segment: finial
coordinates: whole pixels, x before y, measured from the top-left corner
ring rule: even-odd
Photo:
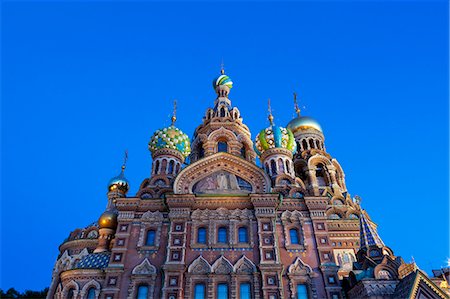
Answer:
[[[173,114],[171,118],[172,124],[173,127],[177,118],[176,117],[177,102],[178,101],[174,100],[173,107]]]
[[[268,110],[269,114],[268,118],[271,125],[273,125],[273,121],[274,117],[273,118],[272,111],[270,101],[270,97],[268,100]]]
[[[225,74],[224,67],[224,62],[222,57],[221,68],[221,74],[224,75]]]
[[[294,97],[294,101],[295,111],[296,112],[298,117],[300,116],[300,113],[301,111],[298,105],[297,98],[297,93],[295,92],[293,93]]]
[[[124,171],[125,170],[128,157],[128,150],[125,150],[124,155],[124,160],[121,168],[122,170],[123,173]]]

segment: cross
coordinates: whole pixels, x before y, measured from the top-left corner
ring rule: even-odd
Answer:
[[[224,67],[224,61],[222,57],[221,68],[221,73],[222,75],[225,74]]]
[[[125,170],[128,157],[128,150],[125,150],[124,155],[124,159],[122,167],[122,171],[123,171]]]
[[[269,114],[268,118],[271,125],[273,125],[273,121],[274,117],[273,118],[272,112],[270,100],[270,97],[268,100],[268,110]]]
[[[295,111],[297,114],[297,116],[300,116],[300,113],[301,111],[298,105],[297,98],[297,93],[295,92],[293,93],[294,97],[294,101]]]
[[[172,123],[172,127],[174,125],[177,118],[176,117],[177,103],[176,98],[173,103],[173,114],[171,119]]]

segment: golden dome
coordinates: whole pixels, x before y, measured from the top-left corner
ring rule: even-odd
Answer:
[[[102,228],[107,228],[114,229],[116,228],[118,223],[117,220],[117,215],[115,212],[108,210],[101,215],[98,221],[99,227]]]
[[[304,130],[312,128],[322,133],[322,129],[319,123],[314,119],[310,117],[304,116],[298,116],[292,120],[288,123],[287,128],[291,130],[294,133],[300,130]]]
[[[121,173],[118,176],[114,177],[109,181],[108,186],[108,191],[112,192],[115,191],[119,191],[125,194],[128,192],[129,188],[129,183],[127,179],[125,178],[124,173],[124,167],[123,165]]]

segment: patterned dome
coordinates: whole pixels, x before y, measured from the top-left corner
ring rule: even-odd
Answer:
[[[287,128],[291,130],[294,133],[300,130],[305,130],[311,128],[315,129],[321,132],[322,132],[322,129],[319,123],[314,119],[310,117],[304,116],[298,116],[292,120],[288,123]]]
[[[109,181],[108,186],[108,191],[112,192],[113,191],[119,191],[125,194],[128,192],[129,188],[129,183],[127,179],[125,178],[124,173],[124,167],[122,167],[122,171],[121,172],[118,176],[114,177]]]
[[[224,74],[221,74],[220,76],[216,78],[213,82],[213,88],[215,88],[220,85],[225,85],[231,89],[232,87],[233,82],[231,81],[230,77]]]
[[[152,137],[149,143],[149,150],[153,153],[159,149],[167,148],[179,151],[185,158],[190,154],[191,150],[189,137],[185,134],[179,129],[172,125],[168,127],[163,129],[161,129],[156,131]]]
[[[292,132],[288,129],[278,126],[272,125],[267,128],[260,131],[256,138],[254,147],[257,154],[261,156],[266,150],[276,148],[283,148],[295,153],[297,149],[296,143]]]

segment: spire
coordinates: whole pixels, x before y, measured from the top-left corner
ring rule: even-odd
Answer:
[[[224,75],[225,73],[224,66],[224,62],[222,57],[221,68],[221,75]]]
[[[365,210],[362,210],[361,214],[360,215],[360,248],[368,248],[372,246],[380,247],[384,247],[385,246],[383,242],[379,236],[376,228],[376,224],[371,221]]]
[[[268,110],[269,114],[268,119],[270,123],[270,125],[273,125],[273,121],[274,117],[273,118],[272,112],[270,100],[270,97],[268,100]]]
[[[122,172],[123,174],[126,168],[126,164],[128,159],[128,150],[125,150],[124,154],[124,158],[123,163],[121,168],[122,170]]]
[[[300,113],[301,111],[298,105],[297,98],[297,93],[295,92],[293,93],[294,99],[294,105],[295,111],[298,117],[300,117]]]
[[[177,101],[175,100],[174,99],[173,106],[173,114],[171,118],[171,122],[172,122],[171,124],[173,127],[177,119],[176,116],[177,105]]]

